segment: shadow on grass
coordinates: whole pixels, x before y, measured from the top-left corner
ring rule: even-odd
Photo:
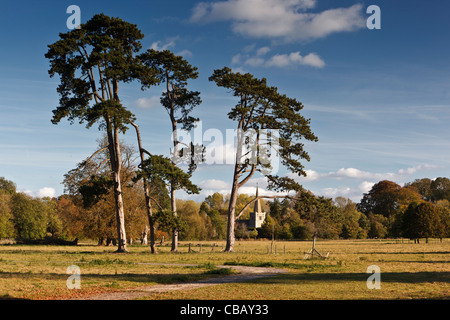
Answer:
[[[11,296],[7,294],[5,295],[0,295],[0,301],[3,300],[17,300],[21,301],[23,300],[27,300],[29,299],[18,298]]]
[[[327,283],[328,282],[351,281],[362,282],[366,282],[370,274],[364,273],[296,273],[294,274],[288,274],[278,275],[273,277],[254,280],[255,283],[264,283],[269,284],[280,283],[285,283],[300,284],[296,282],[301,282],[305,281],[309,282],[314,281]],[[442,283],[450,283],[450,272],[381,272],[381,281],[391,283],[408,283],[412,284],[441,282]]]
[[[84,282],[97,281],[104,282],[105,284],[113,282],[129,282],[155,284],[171,284],[191,282],[201,280],[207,278],[214,278],[219,276],[223,276],[223,274],[219,272],[216,273],[209,270],[204,272],[185,274],[178,273],[166,274],[141,274],[131,273],[107,274],[81,273],[81,281]],[[15,279],[13,278],[32,281],[43,281],[47,280],[56,281],[60,281],[65,283],[70,275],[66,274],[52,273],[35,273],[27,272],[23,273],[19,272],[0,272],[0,282],[3,279]]]
[[[443,255],[450,254],[450,251],[438,251],[434,252],[428,251],[430,252],[420,251],[421,250],[414,252],[397,252],[399,251],[391,252],[381,252],[383,251],[377,252],[379,251],[371,252],[355,252],[355,254],[372,254],[391,255],[403,255],[407,254],[412,255],[424,255],[422,254],[429,255]]]
[[[114,281],[121,281],[143,283],[171,284],[188,282],[200,280],[207,281],[202,279],[224,275],[220,273],[215,274],[207,271],[203,272],[186,274],[175,273],[169,274],[138,274],[134,273],[104,274],[82,273],[81,276],[82,281],[93,281],[98,280],[107,282]],[[307,272],[305,273],[291,273],[250,280],[259,283],[286,283],[300,281],[334,282],[339,281],[366,281],[370,274],[364,273],[328,272],[323,272],[315,273]],[[422,283],[431,283],[435,282],[450,283],[450,272],[436,272],[381,272],[381,281],[386,282],[409,283],[413,284]],[[57,280],[66,281],[69,275],[56,273],[6,272],[0,272],[0,279],[8,279],[15,278],[35,280]]]

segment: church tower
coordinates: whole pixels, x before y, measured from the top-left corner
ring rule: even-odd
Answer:
[[[260,228],[264,222],[266,217],[266,212],[263,212],[262,209],[260,199],[259,199],[255,201],[254,210],[250,214],[249,228]],[[256,193],[256,197],[260,196],[259,195],[259,190],[257,185]]]

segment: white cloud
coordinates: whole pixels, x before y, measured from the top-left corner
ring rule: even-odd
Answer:
[[[140,98],[138,99],[133,103],[136,107],[144,109],[148,109],[160,106],[160,97],[158,96],[154,96],[150,98]]]
[[[212,179],[207,179],[209,180],[204,180],[199,183],[198,185],[203,189],[210,189],[214,190],[227,189],[227,190],[231,189],[231,188],[230,184],[222,180]]]
[[[171,50],[176,47],[176,43],[179,39],[181,37],[177,36],[175,37],[167,38],[166,40],[162,41],[161,40],[153,42],[150,47],[150,49],[156,50],[156,51]],[[193,53],[189,50],[185,49],[174,53],[178,56],[189,57],[193,57]]]
[[[348,198],[355,202],[359,202],[365,192],[366,194],[372,187],[375,183],[367,181],[363,181],[362,183],[355,187],[350,187],[346,186],[334,188],[325,188],[315,193],[318,195],[330,198],[343,197]]]
[[[270,51],[270,47],[264,47],[257,49],[255,53],[253,54],[249,51],[245,54],[240,53],[232,57],[231,64],[234,65],[239,65],[255,67],[268,67],[287,68],[296,66],[303,65],[319,68],[323,68],[325,66],[325,62],[321,58],[320,56],[315,53],[310,53],[304,56],[298,51],[287,54],[276,54],[268,58],[263,57]]]
[[[235,164],[236,158],[236,146],[232,143],[227,143],[223,144],[219,139],[217,139],[221,135],[213,135],[205,139],[205,145],[206,149],[205,156],[205,164],[210,165],[217,164],[215,165],[220,165],[224,164],[231,165]],[[218,140],[214,140],[210,143],[207,143],[212,136]],[[211,128],[208,132],[212,132]]]
[[[262,47],[258,49],[257,50],[256,52],[257,56],[262,56],[268,53],[271,49],[269,47],[265,46],[266,47]]]
[[[325,173],[320,173],[316,171],[312,170],[306,170],[307,176],[299,178],[303,181],[312,181],[320,179],[331,178],[338,179],[338,180],[346,178],[356,179],[377,180],[377,181],[384,180],[395,180],[404,179],[413,174],[419,171],[424,170],[437,168],[436,166],[428,164],[420,165],[404,169],[401,169],[396,172],[376,173],[365,171],[360,170],[355,168],[341,168],[337,171]],[[296,175],[289,175],[292,177],[296,177]]]
[[[366,181],[362,182],[359,186],[359,190],[363,193],[365,193],[369,192],[374,185],[375,183],[373,182]]]
[[[178,37],[174,37],[166,39],[163,43],[163,41],[156,41],[151,44],[150,48],[158,51],[167,50],[175,47],[177,39],[180,37],[176,36]]]
[[[189,50],[185,49],[179,52],[176,52],[175,55],[185,57],[192,57],[193,55],[193,53]]]
[[[361,4],[356,4],[348,8],[336,8],[314,13],[306,11],[316,6],[317,0],[229,0],[210,3],[201,2],[194,7],[190,20],[197,23],[206,23],[218,21],[231,21],[233,32],[246,36],[258,38],[284,39],[289,41],[296,40],[308,40],[322,38],[337,32],[349,32],[365,27],[365,21]]]
[[[49,187],[44,187],[37,192],[37,196],[41,198],[48,197],[50,197],[51,198],[55,196],[56,192],[57,191],[53,188]]]
[[[306,65],[319,68],[323,68],[325,66],[325,62],[315,53],[311,53],[305,56],[301,56],[300,52],[296,51],[298,52],[293,52],[289,54],[279,54],[275,55],[269,59],[265,64],[269,67],[273,66],[278,67],[289,67],[297,65]]]

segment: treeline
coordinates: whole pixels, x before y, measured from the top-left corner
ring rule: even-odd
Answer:
[[[0,239],[9,238],[14,238],[20,240],[40,240],[49,237],[54,239],[58,238],[63,239],[63,221],[58,214],[58,204],[55,199],[48,199],[50,198],[40,199],[34,198],[24,193],[20,193],[16,192],[16,187],[14,183],[5,179],[0,176]]]
[[[238,222],[236,228],[236,238],[294,239],[307,240],[315,236],[325,239],[353,239],[405,237],[413,239],[450,237],[450,180],[446,178],[422,179],[401,186],[393,182],[385,180],[375,184],[359,203],[355,203],[348,199],[341,197],[334,199],[316,196],[308,191],[301,192],[293,199],[276,199],[272,201],[261,201],[263,210],[268,214],[262,227],[254,230],[248,230],[245,224]],[[15,238],[19,240],[55,240],[94,239],[103,245],[116,244],[116,224],[114,210],[113,191],[111,187],[105,187],[103,195],[98,192],[100,182],[97,176],[93,182],[85,165],[81,171],[74,170],[66,175],[65,186],[70,191],[58,198],[48,198],[38,199],[17,191],[13,182],[0,177],[0,238]],[[209,196],[201,203],[190,200],[177,200],[179,219],[177,223],[180,240],[222,240],[226,238],[227,230],[227,210],[229,203],[229,196],[216,193]],[[126,228],[129,244],[137,241],[145,245],[148,234],[148,222],[146,218],[145,201],[142,195],[140,181],[133,182],[131,173],[133,168],[130,163],[125,166],[124,183],[124,199],[126,199]],[[160,243],[170,239],[174,224],[163,211],[170,208],[170,198],[166,188],[162,185],[151,190],[152,197],[162,208],[155,214],[156,238]],[[242,193],[238,198],[237,205],[238,210],[242,209],[253,197]],[[251,209],[247,209],[240,219],[247,219]]]
[[[396,238],[403,237],[418,240],[422,238],[441,238],[450,237],[450,179],[441,177],[433,180],[426,178],[407,183],[403,187],[391,181],[383,180],[374,185],[370,191],[364,194],[359,203],[354,203],[349,199],[338,197],[334,200],[322,197],[318,197],[309,192],[298,194],[299,201],[286,199],[282,200],[276,199],[270,203],[270,214],[262,228],[258,230],[257,237],[269,238],[273,236],[278,239],[310,239],[315,235],[321,238],[332,239]]]

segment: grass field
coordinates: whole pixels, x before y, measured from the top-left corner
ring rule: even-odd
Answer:
[[[192,242],[190,253],[188,243],[181,243],[179,254],[170,253],[170,246],[161,246],[157,255],[149,255],[149,247],[129,246],[129,253],[119,254],[114,252],[116,247],[102,247],[83,242],[78,246],[0,245],[0,297],[10,299],[62,299],[87,296],[100,293],[114,292],[151,285],[180,283],[224,275],[223,270],[215,266],[224,265],[240,265],[284,268],[287,273],[241,283],[229,283],[209,287],[152,294],[143,299],[245,299],[279,300],[330,299],[450,299],[450,238],[441,242],[433,239],[428,243],[415,244],[406,240],[351,240],[319,241],[315,247],[323,254],[330,253],[328,259],[304,259],[304,254],[311,246],[311,242],[276,242],[272,248],[270,241],[246,241],[238,242],[233,253],[221,252],[224,242]],[[66,272],[70,265],[77,265],[81,272],[81,289],[68,289],[66,284],[69,276]],[[368,277],[367,268],[372,265],[379,266],[381,273],[381,289],[368,289],[367,284]]]

